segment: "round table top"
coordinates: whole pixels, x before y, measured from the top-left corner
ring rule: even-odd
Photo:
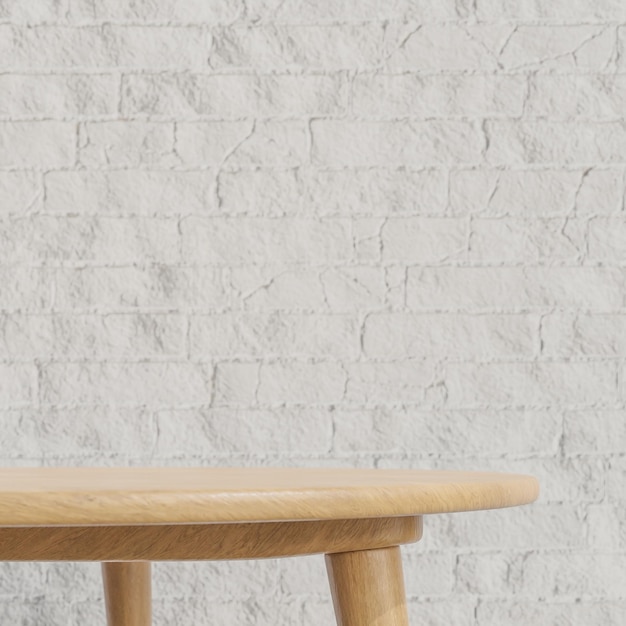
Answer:
[[[449,471],[327,468],[118,468],[8,468],[0,469],[0,526],[162,524],[348,519],[416,515],[509,507],[531,502],[538,497],[538,482],[533,477],[513,474]]]

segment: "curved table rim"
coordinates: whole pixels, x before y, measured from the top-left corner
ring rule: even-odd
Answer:
[[[487,472],[334,468],[189,468],[174,467],[78,468],[0,468],[0,526],[110,525],[189,524],[363,519],[422,515],[509,507],[530,503],[538,497],[539,485],[535,478],[527,475]]]

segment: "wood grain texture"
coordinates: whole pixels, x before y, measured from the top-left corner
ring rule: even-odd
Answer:
[[[332,597],[338,626],[408,626],[408,618],[400,550],[397,546],[382,549],[326,555],[326,563]]]
[[[102,563],[102,570],[107,620],[108,626],[151,626],[151,564],[146,562],[121,563],[117,562]]]
[[[418,541],[422,533],[422,517],[397,517],[369,519],[228,524],[64,527],[0,527],[0,561],[47,561],[202,560],[272,558],[329,552],[339,552],[377,548]]]
[[[258,468],[8,468],[0,470],[0,526],[22,525],[165,524],[186,523],[346,519],[426,514],[507,507],[528,503],[536,499],[539,485],[533,477],[511,474],[406,470]]]

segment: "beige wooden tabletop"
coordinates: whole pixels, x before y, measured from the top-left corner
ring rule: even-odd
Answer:
[[[427,514],[508,507],[535,501],[538,494],[538,483],[533,477],[511,474],[416,470],[264,468],[10,468],[0,469],[0,526],[156,524],[349,519]]]

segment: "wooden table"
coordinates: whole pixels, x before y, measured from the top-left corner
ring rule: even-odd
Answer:
[[[514,506],[532,502],[538,495],[538,483],[533,477],[509,474],[404,470],[232,468],[13,468],[0,470],[0,561],[102,561],[108,626],[148,626],[151,622],[150,562],[163,560],[252,559],[324,553],[338,626],[406,626],[408,622],[399,545],[421,539],[423,515]]]

